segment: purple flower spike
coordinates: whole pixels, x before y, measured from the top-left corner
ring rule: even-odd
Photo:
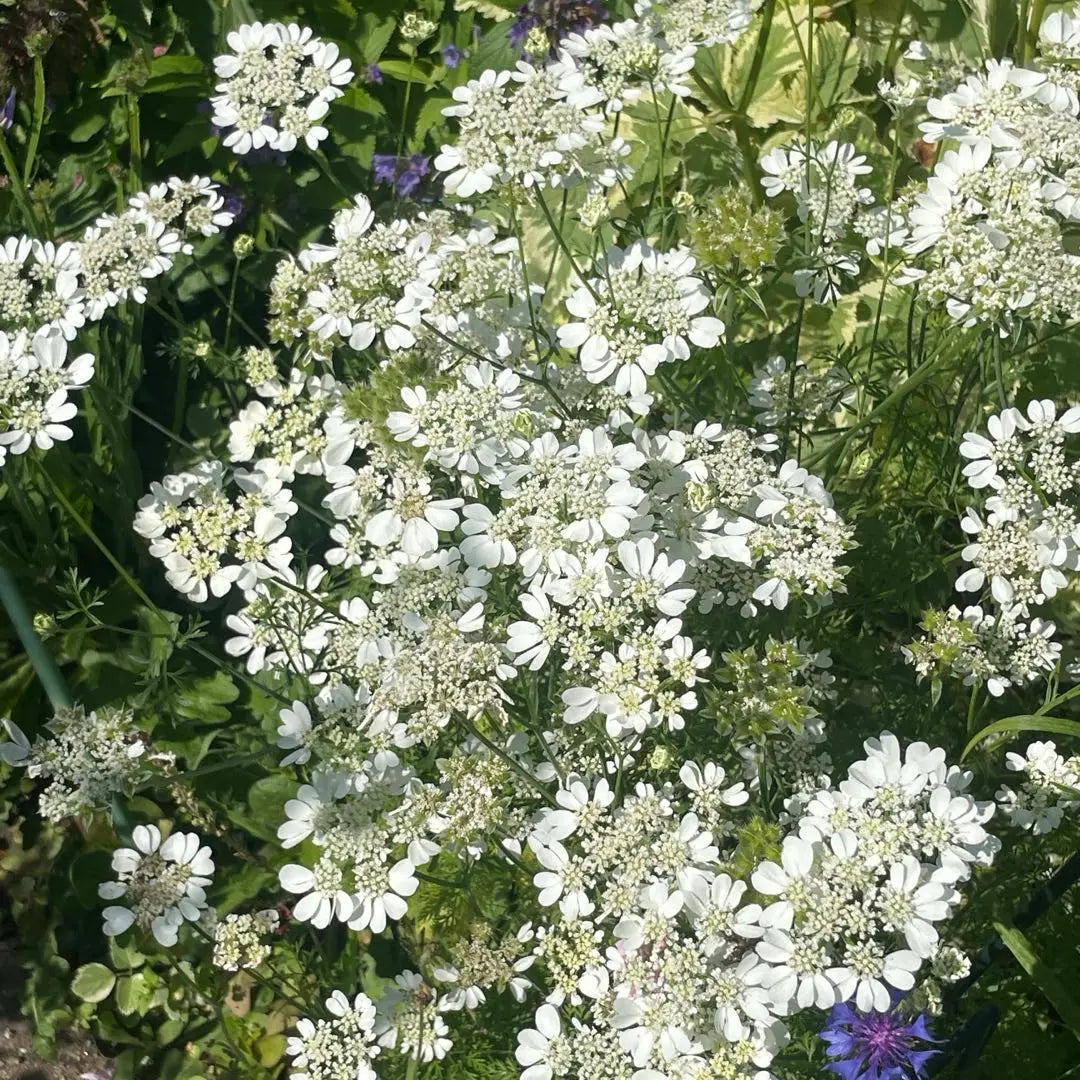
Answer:
[[[379,65],[373,63],[368,66],[366,73],[366,82],[373,84],[383,84],[383,74]]]
[[[893,1007],[889,1011],[862,1013],[846,1003],[835,1006],[830,1012],[827,1026],[818,1034],[828,1045],[827,1054],[832,1059],[825,1068],[845,1080],[918,1080],[925,1076],[927,1063],[939,1050],[928,1048],[923,1044],[938,1042],[929,1028],[925,1015],[921,1013],[912,1020],[896,1009],[901,995],[894,995]]]
[[[16,102],[16,90],[12,88],[0,112],[0,128],[6,131],[12,127],[14,120],[14,114]]]

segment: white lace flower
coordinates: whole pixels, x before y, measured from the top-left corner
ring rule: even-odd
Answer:
[[[209,847],[203,845],[195,833],[173,832],[164,842],[158,827],[139,825],[133,831],[134,848],[120,848],[113,853],[112,866],[118,880],[102,883],[97,891],[104,900],[124,900],[124,905],[110,905],[104,909],[104,934],[111,936],[119,935],[134,925],[142,930],[151,932],[159,944],[167,948],[177,943],[179,930],[185,921],[196,922],[207,905],[205,891],[215,870]]]

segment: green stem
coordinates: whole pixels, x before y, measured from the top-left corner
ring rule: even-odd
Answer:
[[[240,259],[235,259],[231,278],[227,309],[227,313],[223,347],[223,352],[228,353],[230,344],[234,309],[240,264]]]
[[[537,198],[553,236],[558,246],[567,257],[576,276],[596,300],[600,302],[600,298],[588,278],[583,274],[576,261],[574,256],[565,240],[541,191],[537,188]],[[527,274],[524,265],[524,256],[522,248],[523,272]]]
[[[1030,17],[1025,31],[1022,26],[1020,32],[1024,35],[1021,61],[1026,64],[1033,57],[1046,5],[1046,0],[1033,0]]]
[[[140,115],[137,95],[130,92],[127,96],[127,110],[129,145],[129,180],[131,189],[133,193],[140,191],[142,187],[142,153]]]
[[[2,128],[0,128],[0,160],[10,181],[13,195],[22,213],[27,230],[36,237],[41,238],[42,232],[37,216],[33,209],[29,193],[12,155]]]
[[[58,667],[33,627],[32,617],[12,575],[6,568],[0,567],[0,600],[31,664],[54,709],[69,708],[73,705],[72,696]]]
[[[26,158],[24,164],[23,180],[27,186],[31,183],[36,156],[43,124],[45,103],[45,85],[43,59],[40,55],[34,55],[34,101],[32,126],[28,142]]]

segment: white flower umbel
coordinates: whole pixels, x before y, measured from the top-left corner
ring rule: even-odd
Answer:
[[[123,905],[111,905],[104,909],[104,933],[112,937],[121,934],[134,925],[140,930],[151,932],[159,944],[168,948],[176,944],[179,931],[185,921],[196,922],[207,905],[205,889],[210,884],[214,866],[209,847],[203,846],[197,834],[176,832],[163,841],[160,831],[155,825],[139,825],[133,831],[134,848],[120,848],[114,852],[111,863],[118,880],[102,883],[97,891],[104,900],[123,900]]]
[[[32,779],[46,781],[39,803],[39,812],[46,820],[57,821],[107,807],[113,797],[150,772],[154,761],[170,760],[170,756],[152,753],[144,735],[136,727],[130,710],[104,707],[88,714],[80,707],[59,710],[46,726],[46,733],[37,737],[32,744],[12,721],[1,721],[11,741],[0,743],[0,759],[11,765],[25,768]]]
[[[407,783],[394,755],[375,756],[356,780],[338,773],[315,772],[312,785],[301,785],[296,798],[285,803],[287,819],[277,832],[285,847],[290,849],[309,837],[320,853],[311,866],[289,863],[278,874],[283,889],[301,896],[294,909],[293,918],[324,929],[333,920],[348,922],[352,929],[381,932],[390,920],[402,919],[407,910],[407,899],[419,885],[410,859],[393,857],[398,838],[385,816],[398,803]]]
[[[76,416],[76,405],[67,399],[69,391],[84,387],[93,376],[94,358],[88,352],[67,361],[67,343],[61,331],[55,328],[29,338],[24,332],[11,337],[0,331],[0,465],[6,453],[23,454],[33,446],[47,451],[56,443],[70,440],[74,433],[68,423]]]
[[[433,294],[430,285],[439,271],[431,251],[434,234],[422,218],[385,224],[377,221],[365,195],[356,195],[352,206],[337,212],[332,220],[333,245],[311,244],[302,251],[296,261],[289,257],[280,263],[271,284],[271,337],[290,342],[305,336],[314,353],[325,358],[334,346],[346,342],[351,350],[366,350],[378,341],[390,352],[414,346],[424,312],[431,306]]]
[[[563,86],[572,105],[582,101],[589,107],[596,103],[595,91],[600,90],[607,111],[617,112],[647,93],[659,94],[669,92],[680,98],[690,94],[689,75],[694,65],[694,49],[689,46],[678,49],[670,47],[660,32],[657,20],[652,17],[596,26],[565,36],[559,44],[576,64],[576,71],[564,79]]]
[[[284,523],[297,509],[281,480],[260,470],[249,473],[236,472],[233,478],[240,492],[231,497],[225,493],[226,473],[221,462],[201,462],[193,471],[166,477],[161,483],[152,483],[150,493],[140,499],[134,526],[136,532],[150,541],[150,553],[164,562],[170,584],[195,602],[225,595],[234,585],[245,590],[252,590],[261,580],[287,572],[291,559],[291,540],[283,535]]]
[[[665,38],[675,48],[694,47],[733,44],[751,24],[753,12],[761,6],[761,0],[660,0],[654,3],[649,0],[638,0],[634,9],[643,17],[653,12],[658,20]]]
[[[1080,754],[1067,758],[1059,753],[1053,741],[1030,743],[1023,755],[1012,752],[1006,754],[1006,767],[1018,776],[1018,791],[1005,783],[995,795],[999,806],[1012,825],[1039,835],[1051,832],[1061,825],[1066,815],[1074,813],[1080,806]]]
[[[595,107],[603,101],[602,91],[575,83],[573,93],[566,88],[577,72],[571,59],[567,55],[541,69],[519,61],[516,72],[489,70],[452,91],[455,103],[442,111],[459,122],[457,141],[443,146],[433,165],[444,174],[446,191],[464,199],[490,192],[494,186],[516,183],[528,188],[564,187],[582,180],[607,188],[630,175],[624,160],[630,148],[621,138],[607,138],[605,118]]]
[[[786,1038],[764,984],[771,970],[755,952],[754,943],[763,936],[760,905],[743,904],[746,884],[717,871],[721,851],[688,805],[727,805],[726,817],[746,797],[741,785],[725,787],[722,768],[686,762],[678,775],[685,786],[668,782],[660,789],[641,783],[620,800],[606,779],[571,777],[555,794],[559,806],[537,819],[528,843],[543,865],[559,866],[536,875],[539,902],[550,910],[536,934],[534,979],[550,988],[532,1026],[519,1032],[516,1058],[530,1080],[597,1075],[617,1077],[756,1076]],[[564,1002],[576,1006],[572,1023],[558,1013]]]
[[[286,1053],[292,1058],[290,1080],[374,1080],[378,1077],[372,1063],[382,1050],[376,1041],[386,1028],[385,1021],[377,1015],[375,1006],[364,993],[357,994],[350,1000],[341,990],[334,990],[324,1003],[329,1019],[300,1018],[296,1024],[296,1034],[287,1038]]]
[[[214,68],[219,80],[213,99],[213,125],[228,130],[223,143],[239,155],[265,147],[288,153],[302,140],[313,151],[330,134],[320,121],[326,116],[331,102],[342,95],[354,76],[349,59],[341,58],[337,44],[317,38],[310,29],[293,24],[257,23],[242,25],[228,34],[227,41],[232,52],[215,58]]]
[[[384,1029],[378,1040],[381,1046],[395,1049],[405,1059],[412,1058],[424,1063],[443,1059],[452,1047],[452,1041],[448,1036],[448,1027],[441,1014],[438,991],[426,984],[418,973],[407,970],[395,977],[395,983],[380,999],[377,1006],[379,1018]]]
[[[852,765],[838,790],[822,789],[810,798],[792,833],[783,840],[781,864],[765,861],[753,872],[752,883],[759,892],[776,899],[761,914],[760,923],[768,929],[756,951],[773,969],[762,979],[775,1007],[785,1013],[812,1006],[822,1008],[853,998],[860,1009],[885,1011],[891,1006],[891,990],[908,991],[915,985],[915,974],[937,948],[937,923],[948,917],[960,898],[954,886],[969,877],[972,863],[988,864],[1000,844],[982,828],[993,812],[993,804],[979,803],[963,793],[972,775],[945,765],[945,751],[914,742],[902,754],[898,739],[886,733],[864,744],[868,757]]]
[[[76,246],[69,242],[56,245],[50,242],[43,243],[25,236],[11,236],[0,243],[0,331],[11,333],[26,330],[32,333],[53,328],[60,330],[66,340],[73,340],[77,331],[85,322],[84,304],[78,276],[79,266]]]
[[[280,923],[280,915],[276,909],[271,908],[251,913],[230,913],[214,926],[213,964],[220,969],[231,972],[259,967],[271,954],[271,945],[264,939],[277,931]]]
[[[653,375],[660,364],[689,358],[691,344],[707,349],[717,345],[725,326],[718,318],[702,314],[712,301],[703,281],[693,276],[695,261],[687,250],[678,249],[662,254],[642,240],[625,249],[613,248],[606,253],[603,275],[582,284],[566,302],[572,319],[557,331],[561,346],[578,351],[578,361],[590,382],[599,383],[611,380],[618,394],[633,398],[645,394],[647,377]]]

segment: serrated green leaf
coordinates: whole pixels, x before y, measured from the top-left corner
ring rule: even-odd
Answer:
[[[71,991],[84,1002],[97,1003],[107,999],[117,981],[113,971],[103,964],[94,962],[84,965],[77,970],[72,981]]]

